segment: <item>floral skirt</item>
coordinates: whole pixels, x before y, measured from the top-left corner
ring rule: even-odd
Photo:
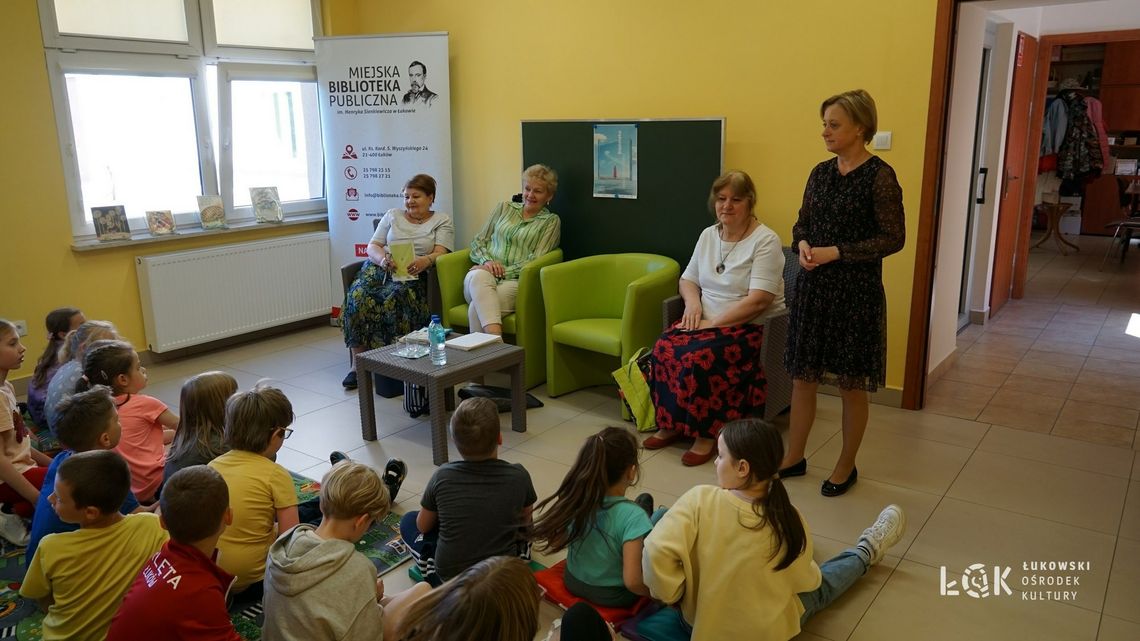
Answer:
[[[654,346],[647,379],[656,412],[656,424],[660,429],[677,430],[688,436],[715,438],[725,423],[739,419],[763,415],[766,398],[766,379],[760,361],[760,353],[763,342],[763,327],[754,323],[734,326],[710,328],[697,331],[683,331],[673,327],[663,333]]]
[[[393,280],[388,272],[367,260],[356,278],[346,293],[342,316],[342,325],[346,346],[374,349],[393,343],[401,336],[426,326],[430,319],[426,278],[402,282]]]

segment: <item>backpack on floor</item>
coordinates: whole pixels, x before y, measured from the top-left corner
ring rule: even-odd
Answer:
[[[429,402],[427,390],[421,386],[408,383],[404,383],[404,389],[403,408],[413,419],[429,413]]]

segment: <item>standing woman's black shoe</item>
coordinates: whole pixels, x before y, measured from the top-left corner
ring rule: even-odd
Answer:
[[[830,497],[839,496],[845,493],[856,483],[858,475],[857,468],[853,468],[847,480],[842,483],[838,484],[833,483],[828,480],[824,480],[821,489],[821,495]]]
[[[355,370],[351,370],[345,377],[342,381],[342,386],[347,390],[352,390],[357,389],[358,385],[357,374]]]
[[[783,468],[778,471],[778,474],[781,479],[786,478],[803,476],[806,475],[807,468],[806,457],[798,462],[787,467]]]

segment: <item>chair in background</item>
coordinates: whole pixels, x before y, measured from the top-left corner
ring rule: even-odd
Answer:
[[[428,305],[431,314],[441,314],[441,302],[440,289],[435,266],[423,272],[427,279],[428,297]],[[342,281],[342,295],[346,295],[348,290],[365,263],[366,259],[346,263],[340,269]],[[379,226],[380,218],[375,218],[372,225],[374,230]]]
[[[664,300],[677,292],[680,269],[677,262],[665,256],[639,253],[593,255],[542,269],[541,278],[546,309],[547,391],[553,397],[586,387],[613,383],[612,372],[628,360],[639,348],[651,346],[660,333],[659,311]]]
[[[440,289],[435,266],[424,272],[423,277],[427,279],[429,313],[434,314],[441,314],[441,302]],[[386,398],[392,398],[403,393],[403,383],[394,379],[377,374],[374,375],[376,393]],[[342,283],[342,299],[363,267],[367,259],[349,262],[340,268]],[[377,218],[373,220],[373,230],[377,227],[381,219]],[[349,362],[351,367],[353,360],[351,350],[349,350]]]
[[[529,389],[542,383],[546,377],[546,329],[544,305],[539,273],[542,268],[562,261],[562,250],[556,249],[528,263],[521,271],[515,311],[502,316],[504,338],[525,350],[524,363],[525,386]],[[472,265],[469,248],[443,255],[436,262],[442,319],[446,327],[459,327],[466,330],[468,325],[468,306],[463,293],[463,281]]]
[[[787,339],[789,320],[789,312],[785,310],[765,320],[760,360],[767,380],[767,397],[763,419],[772,420],[791,405],[792,380],[784,365],[784,355]],[[796,280],[801,269],[796,250],[784,246],[783,251],[785,259],[784,274],[785,287],[784,292],[786,305],[790,309],[795,293]],[[681,317],[685,304],[679,295],[665,301],[662,310],[663,329],[667,329]]]

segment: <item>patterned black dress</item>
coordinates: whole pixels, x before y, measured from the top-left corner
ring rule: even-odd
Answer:
[[[812,247],[838,246],[840,259],[799,274],[792,304],[784,365],[795,379],[836,385],[842,389],[874,391],[886,381],[886,305],[882,279],[882,258],[900,250],[905,243],[905,222],[901,190],[893,168],[875,155],[846,175],[839,174],[837,158],[816,165],[808,179],[798,220],[793,229],[793,248],[805,239]]]

